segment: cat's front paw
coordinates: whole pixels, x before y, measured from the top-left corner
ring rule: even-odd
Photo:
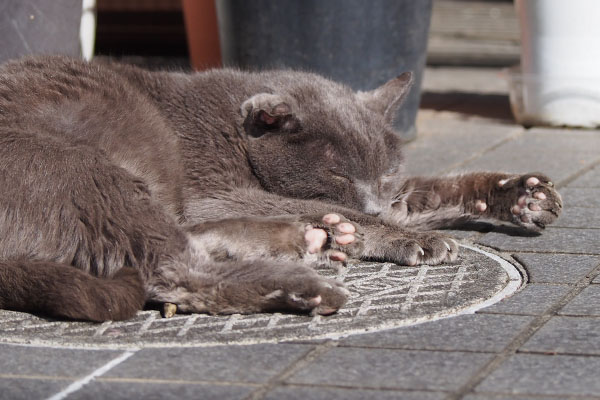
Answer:
[[[348,256],[357,256],[362,252],[363,244],[363,235],[359,225],[348,220],[340,214],[332,213],[321,216],[303,216],[303,220],[307,222],[304,236],[307,246],[307,250],[308,255],[317,254],[320,263],[329,262],[345,262]]]
[[[454,239],[447,235],[436,232],[420,232],[403,230],[399,228],[387,226],[369,227],[368,238],[365,244],[365,252],[363,258],[376,260],[393,262],[402,265],[407,265],[412,266],[420,264],[436,265],[443,263],[455,261],[458,256],[458,243]]]
[[[449,236],[435,232],[420,232],[414,234],[414,236],[399,238],[392,243],[392,247],[395,254],[395,258],[399,264],[412,266],[422,264],[435,265],[456,260],[458,256],[458,244],[454,239]]]
[[[529,230],[538,232],[544,229],[546,225],[550,224],[556,220],[560,214],[562,209],[562,200],[560,195],[555,189],[553,184],[549,178],[541,174],[535,173],[525,174],[525,175],[502,179],[497,183],[498,189],[500,195],[494,197],[501,199],[503,207],[502,212],[507,220],[525,228]]]

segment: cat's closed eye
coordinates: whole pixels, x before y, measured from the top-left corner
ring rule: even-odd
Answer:
[[[344,182],[345,183],[352,183],[352,179],[344,173],[334,169],[331,169],[330,171],[332,176],[336,179]]]

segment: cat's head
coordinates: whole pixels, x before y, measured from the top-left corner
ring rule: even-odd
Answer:
[[[376,216],[389,208],[401,182],[401,139],[391,126],[393,118],[410,89],[412,82],[412,73],[405,73],[372,91],[355,93],[347,87],[330,81],[316,75],[286,71],[272,74],[268,92],[256,94],[244,102],[241,108],[244,119],[244,128],[248,136],[248,157],[254,173],[266,190],[285,196],[304,199],[317,199],[350,207]]]

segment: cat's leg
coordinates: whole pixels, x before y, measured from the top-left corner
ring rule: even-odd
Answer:
[[[356,228],[360,235],[361,246],[346,246],[343,251],[350,257],[368,260],[380,260],[394,262],[404,265],[413,265],[421,263],[436,264],[456,260],[458,253],[458,244],[450,236],[436,232],[418,232],[409,230],[394,224],[384,222],[381,218],[365,214],[359,211],[320,201],[287,198],[257,189],[240,189],[242,190],[213,192],[210,198],[198,198],[186,206],[186,217],[188,221],[203,222],[213,218],[215,208],[220,210],[220,216],[228,218],[238,218],[248,216],[263,216],[289,214],[296,215],[321,215],[329,213],[338,214],[348,219]]]
[[[510,222],[532,231],[541,231],[559,216],[562,208],[561,197],[548,177],[538,173],[532,173],[520,175],[512,174],[481,172],[449,177],[429,178],[416,177],[406,180],[391,209],[383,218],[388,221],[402,225],[429,228],[451,227],[469,220],[481,218]]]
[[[313,268],[284,262],[280,263],[264,260],[255,260],[247,262],[224,262],[200,261],[193,267],[174,271],[169,268],[163,269],[154,281],[154,285],[149,288],[149,297],[153,301],[177,305],[177,311],[223,314],[287,311],[327,315],[336,311],[345,304],[349,293],[341,282],[321,276]]]
[[[359,226],[348,221],[340,214],[331,213],[323,215],[292,215],[273,217],[242,217],[210,221],[185,228],[190,234],[194,246],[212,260],[221,261],[245,261],[259,259],[269,259],[281,262],[301,262],[312,267],[314,264],[333,265],[346,260],[348,252],[357,253],[363,245],[362,234]]]

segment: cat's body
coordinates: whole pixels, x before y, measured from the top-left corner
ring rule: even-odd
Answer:
[[[388,124],[411,84],[410,74],[405,74],[372,92],[358,93],[313,74],[288,71],[250,73],[224,69],[192,74],[145,71],[122,65],[87,63],[59,57],[21,59],[0,68],[0,308],[39,312],[61,317],[97,320],[129,318],[148,301],[176,303],[181,311],[223,313],[280,310],[312,310],[326,315],[344,304],[347,293],[340,283],[320,277],[310,267],[315,262],[341,262],[348,256],[409,264],[449,262],[457,257],[457,243],[445,235],[404,229],[442,227],[480,216],[513,222],[536,231],[555,219],[561,208],[560,197],[545,176],[482,173],[450,178],[406,178],[401,171],[400,141]]]

